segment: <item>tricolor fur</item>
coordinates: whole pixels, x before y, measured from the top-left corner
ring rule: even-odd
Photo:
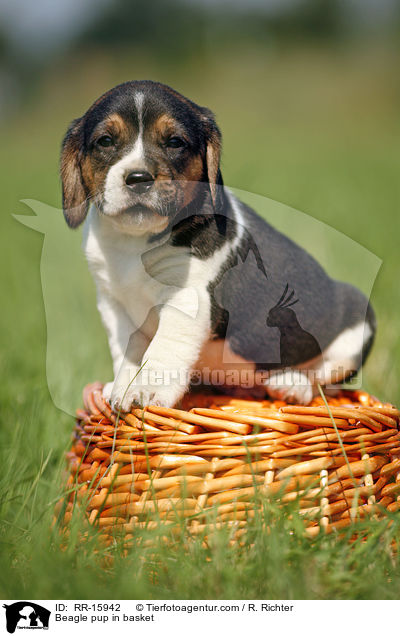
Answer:
[[[105,395],[115,408],[129,409],[133,403],[173,406],[183,395],[194,372],[244,370],[261,380],[269,394],[300,402],[310,401],[317,382],[325,384],[340,382],[358,370],[371,345],[376,327],[373,312],[366,298],[353,286],[332,280],[311,256],[268,224],[224,188],[220,169],[221,135],[211,111],[197,105],[165,85],[147,81],[123,83],[99,98],[83,116],[72,123],[63,142],[61,165],[64,215],[71,228],[84,223],[84,248],[97,288],[99,310],[107,331],[114,368],[114,381],[105,386]]]

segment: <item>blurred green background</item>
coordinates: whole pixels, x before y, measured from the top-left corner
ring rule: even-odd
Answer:
[[[46,488],[55,481],[55,470],[68,443],[73,420],[58,411],[51,400],[46,379],[46,320],[39,266],[44,236],[18,223],[11,214],[30,214],[22,199],[34,199],[60,209],[59,146],[69,121],[82,114],[102,92],[127,79],[152,79],[167,83],[196,102],[213,109],[223,133],[224,147],[222,165],[225,184],[282,202],[335,228],[378,256],[383,262],[371,295],[378,321],[378,336],[363,377],[364,387],[388,401],[400,404],[400,345],[398,323],[400,304],[399,266],[400,140],[400,86],[399,61],[400,7],[398,0],[269,0],[241,3],[231,0],[202,2],[194,0],[81,0],[36,0],[0,0],[0,111],[2,196],[0,270],[2,288],[1,329],[1,445],[4,455],[3,492],[8,492],[10,478],[17,473],[28,482],[49,451],[53,453],[38,491],[37,501],[46,502]],[[76,332],[79,351],[71,351],[80,361],[79,373],[62,359],[59,366],[72,393],[72,408],[80,403],[81,378],[108,380],[112,371],[105,338],[95,307],[94,289],[79,251],[80,231],[73,233],[62,226],[58,236],[60,256],[53,252],[55,277],[61,293],[51,302],[59,311],[59,339],[73,341]],[[78,284],[83,300],[73,307],[79,321],[63,321],[74,300],[62,291],[68,280]],[[26,532],[34,516],[32,502],[24,498],[26,508],[20,525]],[[81,347],[83,333],[97,344],[96,354]],[[334,247],[329,262],[346,263],[346,255]],[[12,528],[14,508],[6,503],[2,511]],[[9,434],[19,425],[18,452]],[[357,281],[356,262],[345,278]],[[66,253],[67,242],[72,241],[77,249]],[[310,248],[318,240],[310,234]],[[22,497],[23,485],[14,497]]]

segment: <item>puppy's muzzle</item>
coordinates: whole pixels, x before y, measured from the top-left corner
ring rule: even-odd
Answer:
[[[125,179],[125,183],[129,190],[137,194],[143,194],[149,191],[152,187],[154,183],[154,178],[150,173],[146,172],[135,171],[130,173],[126,175]]]

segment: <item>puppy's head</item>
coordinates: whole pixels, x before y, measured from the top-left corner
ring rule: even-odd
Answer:
[[[99,98],[82,117],[72,122],[63,141],[61,157],[61,169],[64,215],[70,227],[77,227],[85,219],[89,205],[92,201],[100,213],[110,218],[123,230],[131,233],[158,232],[163,230],[178,212],[195,198],[202,183],[206,183],[214,206],[218,206],[218,185],[223,183],[219,169],[221,138],[220,132],[210,111],[195,104],[167,86],[149,81],[131,81],[116,87]]]

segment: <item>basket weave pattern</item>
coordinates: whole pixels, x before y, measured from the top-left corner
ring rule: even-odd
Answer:
[[[135,408],[128,414],[115,415],[101,396],[101,385],[95,383],[84,390],[84,409],[78,411],[72,448],[68,454],[69,470],[68,486],[76,488],[68,501],[64,519],[68,522],[75,504],[84,501],[88,522],[99,527],[103,536],[107,538],[118,529],[131,538],[136,527],[151,527],[155,513],[167,523],[173,524],[177,514],[185,516],[190,533],[202,533],[206,528],[207,512],[213,511],[214,526],[232,525],[237,533],[244,532],[248,519],[254,515],[261,498],[273,495],[283,503],[297,499],[308,535],[313,536],[323,529],[327,532],[347,526],[356,518],[370,514],[379,515],[383,508],[393,511],[400,509],[400,412],[390,404],[384,404],[364,392],[341,392],[337,398],[328,398],[330,414],[321,397],[314,399],[310,406],[292,406],[279,401],[256,401],[202,394],[186,395],[182,409],[168,409],[159,407]]]

